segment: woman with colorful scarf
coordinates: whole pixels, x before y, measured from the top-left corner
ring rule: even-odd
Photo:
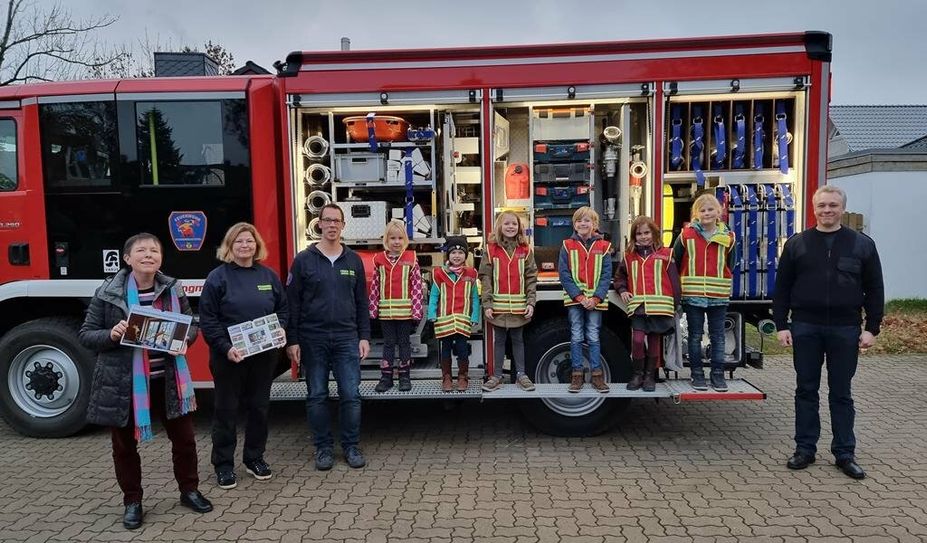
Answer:
[[[166,276],[159,271],[162,260],[161,243],[153,234],[141,233],[129,238],[124,245],[123,258],[129,266],[104,282],[94,295],[79,334],[81,344],[98,353],[93,375],[87,419],[90,423],[110,427],[116,476],[123,495],[125,510],[122,523],[126,529],[137,529],[142,523],[141,460],[137,450],[137,444],[152,439],[152,414],[158,415],[171,442],[174,472],[180,491],[180,503],[200,513],[211,511],[213,506],[198,490],[197,454],[192,416],[196,403],[189,368],[182,353],[168,353],[122,346],[120,342],[127,329],[127,319],[131,306],[148,306],[161,310],[192,315],[192,310],[177,280]],[[187,339],[188,346],[196,337],[196,327],[191,327]]]

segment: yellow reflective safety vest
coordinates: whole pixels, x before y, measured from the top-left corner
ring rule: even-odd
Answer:
[[[390,262],[385,252],[379,253],[373,259],[376,272],[379,276],[380,291],[379,296],[379,310],[378,315],[380,320],[405,320],[412,319],[411,274],[417,260],[415,252],[410,250],[405,250],[400,255],[395,264]]]
[[[492,291],[492,308],[494,313],[504,313],[525,315],[527,306],[527,298],[524,279],[526,260],[530,252],[529,246],[519,244],[510,255],[501,245],[491,242],[488,246],[488,255],[493,264]]]
[[[434,326],[436,338],[442,338],[455,334],[459,334],[470,337],[472,327],[471,320],[473,293],[473,289],[477,289],[477,271],[471,267],[465,267],[455,280],[451,278],[444,267],[434,268],[433,274],[434,282],[438,286],[440,293],[437,313]]]
[[[627,312],[629,316],[633,314],[639,306],[643,305],[645,314],[649,316],[663,315],[673,317],[675,308],[674,294],[667,268],[672,265],[672,257],[670,249],[664,247],[655,251],[644,258],[633,250],[626,253],[625,260],[629,275],[628,290],[633,296],[627,307]]]
[[[732,283],[731,273],[727,266],[727,256],[734,244],[734,234],[725,226],[719,223],[719,230],[708,240],[692,226],[686,226],[680,235],[684,247],[684,251],[680,269],[681,293],[684,297],[730,298]]]
[[[601,278],[604,258],[607,258],[612,245],[604,239],[596,239],[587,250],[581,241],[569,238],[563,242],[568,258],[570,273],[575,283],[586,297],[592,297]],[[595,307],[596,310],[604,311],[608,310],[608,302],[603,298]],[[564,303],[567,306],[580,304],[571,298],[564,292]]]

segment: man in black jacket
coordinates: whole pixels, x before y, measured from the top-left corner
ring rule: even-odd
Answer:
[[[302,365],[307,383],[307,418],[316,449],[315,462],[317,470],[329,470],[333,465],[333,445],[327,401],[329,372],[333,372],[338,387],[340,414],[339,418],[340,442],[346,462],[353,468],[363,467],[366,461],[358,445],[361,419],[360,376],[360,361],[369,354],[370,327],[365,272],[362,260],[355,252],[341,243],[341,234],[345,224],[343,211],[335,203],[323,206],[320,216],[323,239],[295,256],[287,281],[287,297],[289,304],[289,319],[287,329],[287,353],[291,361]]]
[[[797,234],[787,241],[779,261],[773,306],[773,315],[781,345],[793,347],[793,361],[796,372],[795,417],[795,454],[786,462],[789,469],[803,469],[815,461],[817,442],[820,436],[819,393],[822,366],[826,359],[828,373],[829,401],[833,438],[831,446],[838,467],[847,475],[856,479],[865,478],[865,472],[855,461],[854,408],[850,384],[856,371],[859,349],[873,346],[883,317],[884,291],[880,260],[873,239],[840,225],[846,202],[846,194],[838,187],[829,185],[819,188],[812,199],[817,226]],[[866,325],[861,329],[864,309]]]

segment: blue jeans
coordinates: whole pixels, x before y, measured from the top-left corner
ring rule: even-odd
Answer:
[[[329,408],[327,403],[329,394],[328,383],[329,372],[334,373],[339,395],[339,416],[340,440],[342,449],[359,444],[361,417],[361,400],[359,391],[360,377],[359,338],[341,339],[319,339],[310,343],[300,343],[301,363],[304,369],[308,390],[306,404],[307,419],[316,449],[333,449]]]
[[[820,434],[819,395],[822,366],[826,361],[829,392],[828,397],[833,437],[830,450],[837,460],[854,458],[856,444],[854,429],[855,410],[851,392],[851,382],[857,368],[858,356],[858,342],[861,331],[859,326],[838,326],[818,325],[800,322],[791,322],[793,345],[793,361],[796,374],[795,413],[795,432],[796,452],[815,455]]]
[[[711,348],[711,354],[710,367],[712,372],[724,372],[725,344],[724,322],[727,309],[727,305],[719,306],[699,307],[683,303],[683,309],[686,315],[688,330],[688,349],[690,370],[694,374],[702,373],[703,363],[702,340],[706,314],[708,322],[709,338]]]
[[[602,325],[602,312],[597,310],[587,310],[578,305],[568,306],[568,313],[571,331],[571,362],[573,370],[579,370],[583,368],[583,342],[585,341],[588,345],[590,369],[595,370],[601,369],[601,346],[599,333]]]

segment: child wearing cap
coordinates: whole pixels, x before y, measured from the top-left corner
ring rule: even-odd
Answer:
[[[468,249],[465,237],[447,237],[445,245],[446,261],[443,266],[434,269],[427,316],[428,320],[434,323],[435,335],[440,341],[440,358],[442,374],[442,388],[444,392],[453,392],[453,384],[451,375],[452,353],[457,356],[458,372],[457,390],[466,391],[469,386],[468,372],[469,364],[469,339],[472,327],[479,322],[480,306],[477,270],[466,265]]]

